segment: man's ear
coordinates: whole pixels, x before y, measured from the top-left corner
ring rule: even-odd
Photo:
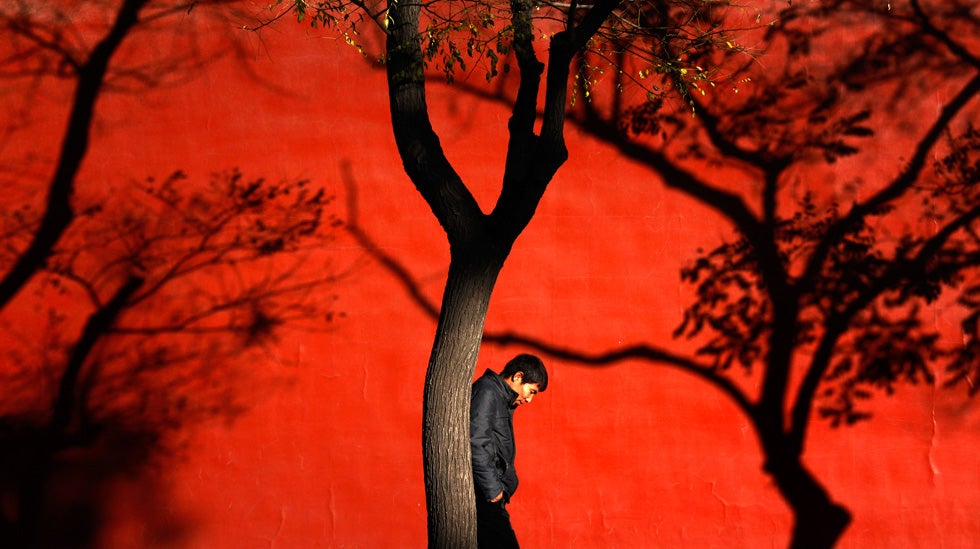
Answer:
[[[523,383],[524,373],[520,371],[516,373],[512,376],[512,380],[513,380],[517,383]]]

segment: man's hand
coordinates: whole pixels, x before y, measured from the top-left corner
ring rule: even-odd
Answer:
[[[503,492],[501,491],[497,496],[490,500],[490,502],[495,503],[501,501],[503,498]]]

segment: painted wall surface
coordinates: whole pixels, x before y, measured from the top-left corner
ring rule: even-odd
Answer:
[[[220,417],[184,427],[175,434],[173,448],[145,468],[114,483],[108,491],[100,546],[213,548],[424,547],[425,515],[420,436],[422,383],[435,323],[411,298],[399,280],[348,234],[325,253],[347,273],[335,288],[344,317],[320,333],[285,332],[251,368],[280,384],[240,383],[250,407],[232,419]],[[785,547],[792,517],[761,467],[760,451],[745,418],[719,394],[691,376],[649,363],[629,362],[601,369],[546,359],[552,377],[549,389],[516,414],[520,487],[510,507],[516,531],[525,547]],[[346,166],[356,187],[358,219],[382,252],[404,265],[427,298],[438,303],[449,257],[443,233],[401,169],[389,126],[384,75],[336,37],[287,24],[238,37],[250,55],[244,62],[231,56],[213,60],[191,81],[134,95],[118,93],[100,99],[92,149],[84,164],[82,197],[98,195],[104,188],[182,168],[193,175],[234,167],[271,178],[307,178],[337,194],[340,217],[351,191],[343,186]],[[647,172],[618,156],[616,152],[570,129],[570,156],[508,261],[492,301],[487,331],[516,333],[596,352],[630,343],[668,341],[687,299],[677,272],[699,247],[718,243],[730,230],[705,208],[665,188]],[[958,392],[923,386],[902,388],[893,398],[874,401],[875,420],[837,431],[818,423],[809,438],[805,459],[834,497],[855,514],[840,547],[968,548],[980,540],[980,472],[976,457],[980,412]],[[429,90],[436,126],[451,158],[487,207],[498,185],[508,110],[435,82]],[[43,159],[55,154],[70,91],[53,87],[40,90],[36,105],[44,108],[29,133]],[[522,348],[487,344],[476,369],[497,368]],[[19,140],[2,153],[11,160],[29,147]],[[946,322],[946,310],[936,307],[936,322]]]

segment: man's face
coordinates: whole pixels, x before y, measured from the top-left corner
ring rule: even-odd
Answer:
[[[530,403],[535,395],[539,392],[540,388],[538,383],[523,383],[523,372],[519,372],[509,379],[505,380],[507,383],[518,395],[513,404],[514,408],[523,404]]]

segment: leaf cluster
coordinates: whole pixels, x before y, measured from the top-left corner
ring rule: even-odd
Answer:
[[[696,300],[685,310],[683,320],[674,333],[675,337],[685,336],[692,339],[705,334],[708,340],[697,349],[697,355],[710,357],[714,369],[727,370],[735,364],[748,372],[762,359],[771,318],[771,307],[763,292],[749,243],[743,239],[730,244],[724,244],[700,257],[693,264],[681,270],[682,281],[695,286]]]
[[[980,241],[967,223],[960,238],[946,238],[935,251],[935,235],[908,233],[891,245],[881,228],[894,208],[882,206],[849,225],[848,230],[836,237],[812,285],[798,276],[792,277],[788,289],[777,293],[764,284],[754,244],[743,237],[701,255],[681,272],[682,280],[694,287],[694,297],[674,335],[698,341],[697,355],[709,357],[714,370],[725,373],[735,364],[747,375],[757,368],[790,368],[786,365],[771,364],[769,337],[782,299],[798,305],[799,311],[793,345],[799,357],[811,356],[808,368],[825,369],[820,391],[815,395],[818,415],[833,426],[850,425],[871,416],[865,404],[876,391],[892,395],[900,384],[934,383],[936,366],[947,363],[948,384],[967,383],[972,395],[976,391],[980,307],[978,284],[964,284],[964,277],[980,264]],[[794,216],[778,222],[776,233],[783,272],[798,272],[845,216],[837,204],[820,208],[808,193],[802,198]],[[967,312],[963,321],[964,345],[943,349],[937,327],[926,320],[926,305],[960,287],[959,303]],[[957,146],[954,153],[939,162],[941,168],[957,174],[943,190],[960,189],[959,199],[971,199],[975,211],[974,186],[954,187],[964,174],[969,180],[976,156],[964,163],[964,147]],[[817,349],[829,345],[833,352],[823,356]],[[965,138],[972,144],[976,132],[969,131]]]
[[[583,51],[585,62],[580,84],[586,89],[597,82],[603,73],[624,71],[628,81],[641,86],[655,96],[663,93],[666,85],[684,97],[694,93],[704,94],[707,87],[713,87],[714,70],[698,66],[697,60],[718,49],[734,52],[746,51],[732,39],[733,30],[725,25],[727,10],[738,5],[733,0],[632,0],[622,2]],[[445,2],[423,3],[419,34],[427,70],[441,73],[449,82],[481,65],[485,68],[484,75],[488,81],[510,70],[509,56],[513,48],[512,6],[510,2],[497,0],[450,0]],[[362,40],[364,23],[370,21],[384,33],[390,23],[384,3],[358,0],[277,0],[270,9],[278,12],[275,19],[291,13],[299,21],[330,28],[342,33],[348,43],[364,54],[368,49]],[[591,6],[585,3],[536,2],[533,17],[535,37],[544,41],[579,20]]]
[[[453,0],[439,6],[439,11],[427,10],[421,31],[423,53],[427,69],[441,72],[448,82],[452,82],[457,73],[465,73],[472,69],[466,62],[482,63],[486,66],[485,77],[488,82],[498,75],[501,70],[509,73],[510,65],[503,60],[512,49],[513,28],[510,22],[509,4],[477,1]]]
[[[742,17],[748,9],[733,0],[696,1],[692,0],[648,0],[623,3],[585,51],[580,84],[586,99],[591,98],[592,92],[609,73],[614,75],[614,93],[626,93],[630,88],[641,89],[649,106],[639,103],[622,117],[621,124],[639,134],[645,132],[657,133],[661,125],[657,118],[663,114],[661,100],[668,96],[682,101],[690,114],[695,108],[696,99],[705,96],[722,81],[730,78],[722,68],[733,56],[749,60],[748,49],[740,44],[735,37],[751,28],[764,24],[762,12],[758,11],[749,22]],[[731,89],[737,94],[737,84]]]
[[[852,322],[847,335],[838,345],[835,361],[824,378],[823,389],[817,398],[821,400],[816,412],[833,427],[848,425],[870,418],[871,414],[861,403],[870,400],[876,390],[891,396],[899,384],[933,383],[935,379],[930,363],[939,357],[936,347],[939,335],[922,322],[921,309],[913,304],[903,308],[883,310],[879,307],[873,307],[857,316]]]
[[[971,215],[980,203],[980,131],[971,122],[961,135],[950,138],[950,152],[936,161],[934,168],[938,177],[936,185],[926,189],[925,203],[928,219],[935,224],[949,223],[950,219]],[[956,302],[965,312],[960,324],[962,337],[961,345],[947,352],[947,386],[964,385],[971,397],[980,392],[980,283],[974,270],[961,275],[963,280]],[[965,227],[949,260],[975,266],[980,263],[977,250],[980,246],[980,228],[974,223]]]

